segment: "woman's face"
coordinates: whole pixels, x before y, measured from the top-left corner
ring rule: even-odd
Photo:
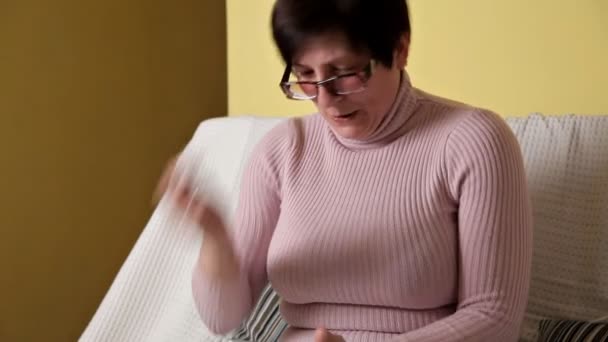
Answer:
[[[373,72],[367,83],[366,89],[361,92],[344,95],[334,95],[324,86],[320,86],[317,97],[313,101],[321,114],[336,133],[345,138],[362,140],[370,136],[376,129],[392,106],[400,85],[400,71],[405,67],[409,44],[409,37],[405,35],[401,42],[401,46],[394,54],[393,66],[389,68],[377,62]],[[342,34],[325,34],[307,41],[296,55],[292,64],[294,73],[300,81],[320,81],[334,76],[362,70],[370,63],[370,56],[353,51],[348,42]]]

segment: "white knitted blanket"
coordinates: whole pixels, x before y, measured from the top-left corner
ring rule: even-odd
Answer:
[[[532,115],[526,118],[512,118],[506,119],[519,139],[525,158],[534,208],[535,242],[531,294],[522,334],[522,341],[534,340],[538,320],[545,317],[595,320],[608,319],[608,225],[608,116],[596,117],[548,117]],[[201,241],[201,231],[170,208],[169,203],[164,197],[159,204],[88,326],[81,337],[80,341],[222,341],[227,339],[211,336],[200,320],[195,309],[190,286],[191,273]],[[203,121],[177,164],[194,171],[200,190],[216,198],[221,211],[228,219],[235,210],[242,167],[255,143],[271,128],[283,119],[251,117],[230,117]]]
[[[608,116],[588,117],[579,116],[551,117],[533,115],[525,119],[507,119],[518,138],[524,155],[534,214],[534,247],[531,291],[522,333],[522,341],[535,341],[539,320],[543,318],[555,318],[589,320],[608,320],[608,229]]]

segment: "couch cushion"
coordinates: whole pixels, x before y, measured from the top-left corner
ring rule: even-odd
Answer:
[[[277,341],[280,336],[288,325],[282,318],[279,311],[279,305],[280,299],[276,292],[270,286],[266,286],[262,293],[258,302],[247,321],[243,323],[241,327],[234,335],[234,340],[241,341]]]
[[[534,214],[534,247],[532,277],[529,302],[522,331],[522,341],[535,341],[539,320],[549,318],[584,320],[597,320],[608,316],[608,215],[608,116],[595,117],[571,116],[544,116],[536,114],[525,118],[511,118],[507,120],[519,140],[525,160]]]
[[[538,342],[585,342],[608,341],[608,322],[592,322],[568,320],[541,320],[539,327],[539,335]]]

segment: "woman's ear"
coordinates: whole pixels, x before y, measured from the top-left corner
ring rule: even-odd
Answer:
[[[406,33],[401,36],[398,46],[395,51],[394,56],[394,63],[396,67],[400,70],[404,69],[407,65],[408,58],[409,54],[410,40],[410,33]]]

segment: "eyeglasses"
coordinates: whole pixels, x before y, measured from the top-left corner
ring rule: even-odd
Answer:
[[[313,81],[298,81],[288,82],[291,71],[291,64],[287,65],[280,84],[281,89],[289,99],[298,100],[310,100],[315,99],[318,95],[318,87],[323,86],[334,95],[346,95],[361,92],[365,90],[368,82],[372,75],[376,64],[375,60],[371,60],[363,69],[359,71],[334,76],[317,82]]]

